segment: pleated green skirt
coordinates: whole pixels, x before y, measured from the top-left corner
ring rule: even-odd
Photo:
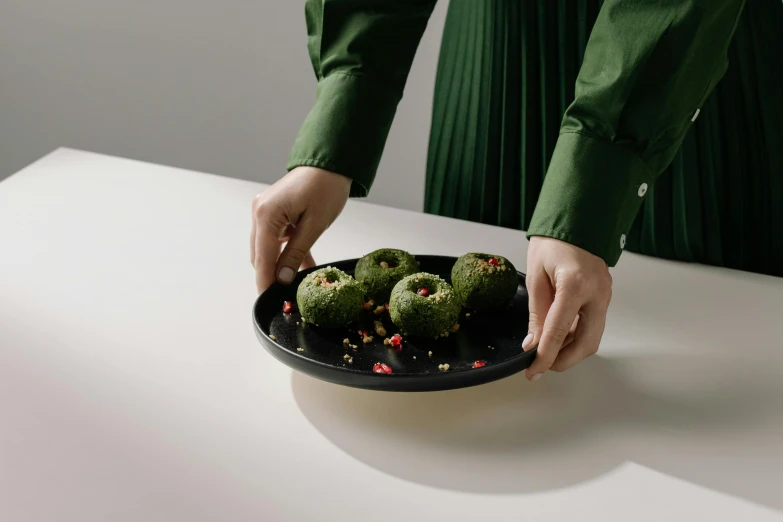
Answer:
[[[425,212],[525,230],[529,224],[556,141],[563,113],[573,99],[575,82],[589,35],[600,8],[601,0],[450,0],[437,75],[427,168]],[[673,163],[650,190],[628,237],[626,249],[650,255],[783,276],[783,37],[783,4],[778,0],[748,0],[729,50],[729,70],[702,108]]]

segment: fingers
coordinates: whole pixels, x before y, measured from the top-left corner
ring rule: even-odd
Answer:
[[[530,350],[537,345],[536,358],[526,372],[528,379],[535,380],[549,369],[562,371],[597,351],[604,330],[607,310],[611,296],[612,278],[604,261],[595,255],[574,245],[552,238],[533,236],[528,251],[528,266],[530,273],[528,283],[530,317],[527,336],[523,342],[523,349]]]
[[[280,255],[281,243],[290,240],[296,233],[296,226],[289,223],[283,227],[276,222],[275,216],[266,204],[262,209],[260,195],[254,199],[253,208],[253,216],[250,237],[251,264],[256,268],[256,282],[257,290],[260,294],[276,280],[278,259],[283,259]],[[314,267],[316,262],[308,250],[303,257],[298,268],[304,269]],[[297,256],[293,256],[291,261],[295,264]],[[285,249],[291,254],[291,249]]]
[[[283,250],[277,262],[277,268],[276,275],[279,282],[283,284],[288,284],[292,282],[298,269],[304,264],[312,263],[314,267],[314,261],[310,253],[310,249],[326,228],[320,226],[306,215],[304,215],[297,224],[296,229]]]
[[[255,251],[256,229],[255,217],[252,221],[250,236],[250,261],[252,266],[255,267]]]
[[[303,260],[299,268],[300,270],[304,270],[316,266],[316,263],[311,253],[308,251]],[[280,238],[282,242],[288,242],[295,232],[296,227],[290,224],[285,228],[285,229]]]
[[[292,282],[300,266],[311,266],[315,263],[308,253],[313,243],[320,235],[338,216],[347,202],[352,182],[350,178],[328,171],[311,167],[297,167],[289,172],[263,193],[256,197],[253,204],[254,226],[251,260],[256,270],[256,284],[260,293],[276,280],[282,283]],[[281,257],[281,243],[288,242]]]
[[[533,363],[526,371],[526,376],[531,380],[537,379],[539,375],[549,369],[556,359],[558,354],[583,303],[577,292],[572,291],[568,285],[564,285],[556,292],[554,301],[547,314],[541,334],[536,357]]]
[[[280,251],[281,246],[278,240],[265,229],[266,227],[262,226],[258,228],[256,236],[256,283],[259,294],[268,288],[275,280],[275,264]]]
[[[250,244],[250,261],[252,266],[255,267],[255,256],[256,250],[255,246],[256,236],[256,217],[257,205],[259,204],[261,195],[259,194],[253,198],[251,208],[251,221]]]
[[[305,257],[300,266],[300,269],[303,270],[316,266],[316,263],[311,253],[310,254],[309,250]]]
[[[571,344],[574,341],[576,332],[579,322],[580,315],[578,314],[576,318],[569,331],[569,333],[566,337],[561,347],[561,351]]]
[[[262,203],[255,209],[256,235],[254,244],[255,252],[256,285],[259,293],[264,292],[275,280],[275,269],[281,246],[279,238],[281,231],[285,225],[277,214]]]
[[[528,293],[529,320],[528,333],[522,344],[522,348],[526,351],[538,345],[543,329],[545,319],[554,300],[554,291],[550,283],[549,277],[541,267],[537,269],[532,269],[526,278],[526,286]]]
[[[574,341],[570,345],[562,347],[550,369],[553,371],[562,372],[580,362],[587,357],[597,352],[605,328],[606,310],[598,303],[590,303],[580,313],[580,317],[574,337]]]
[[[290,223],[284,227],[281,232],[278,239],[282,242],[287,242],[293,234],[296,229],[294,225]]]

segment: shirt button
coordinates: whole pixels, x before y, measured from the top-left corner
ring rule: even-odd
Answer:
[[[700,108],[697,108],[691,120],[691,122],[695,122],[698,117],[700,113]]]
[[[646,183],[642,183],[639,187],[638,191],[638,195],[639,197],[643,197],[646,193],[648,188],[648,186]]]
[[[624,234],[622,234],[620,238],[620,248],[623,250],[626,244],[626,235]]]

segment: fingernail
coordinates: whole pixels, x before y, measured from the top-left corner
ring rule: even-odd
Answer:
[[[534,336],[532,333],[528,333],[526,337],[524,339],[522,343],[522,349],[525,350],[529,347],[532,342],[534,338]]]
[[[288,267],[284,267],[279,270],[278,275],[278,280],[282,283],[287,284],[292,282],[294,278],[294,270]]]
[[[532,382],[539,380],[542,376],[543,374],[541,373],[539,373],[534,375],[528,379]]]

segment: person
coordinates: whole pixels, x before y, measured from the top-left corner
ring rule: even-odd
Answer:
[[[528,230],[527,284],[530,298],[529,333],[522,348],[538,347],[536,359],[525,375],[533,381],[549,370],[564,371],[598,350],[613,289],[609,267],[616,265],[626,245],[636,252],[783,275],[783,176],[781,91],[781,1],[708,0],[522,0],[451,0],[441,47],[428,157],[425,202],[426,212]],[[315,265],[309,249],[339,215],[349,197],[367,196],[418,44],[434,5],[434,0],[318,0],[305,3],[309,54],[318,80],[317,99],[292,147],[287,174],[254,199],[250,249],[259,293],[275,281],[290,284],[299,268]],[[710,96],[727,70],[729,54],[739,67],[718,98]],[[704,111],[700,132],[689,131]],[[653,190],[653,185],[666,169],[671,170]],[[730,47],[736,31],[738,48]]]

